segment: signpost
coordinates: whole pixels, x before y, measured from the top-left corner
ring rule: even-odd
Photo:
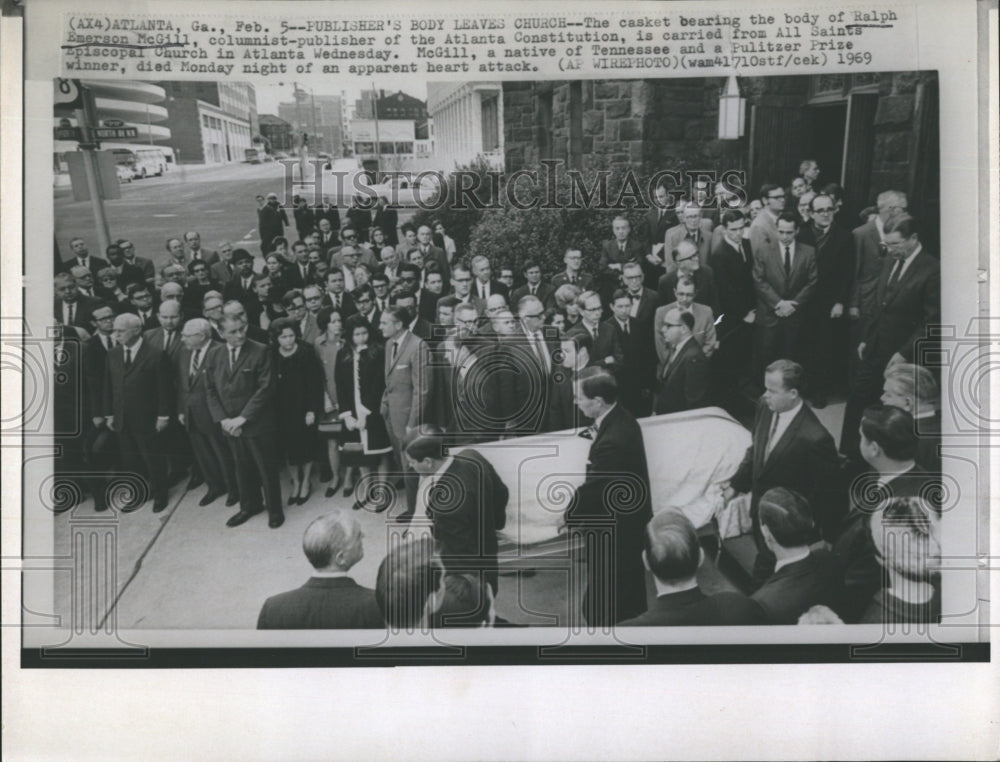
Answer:
[[[92,133],[95,140],[110,140],[138,138],[138,130],[134,127],[100,127],[92,129]]]

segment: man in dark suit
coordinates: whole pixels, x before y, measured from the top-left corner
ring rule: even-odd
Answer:
[[[472,294],[485,302],[490,296],[497,295],[503,296],[506,302],[510,292],[505,285],[491,277],[491,265],[488,258],[478,254],[471,260],[471,269],[474,277]]]
[[[654,192],[654,202],[644,218],[644,236],[646,243],[644,255],[640,260],[644,276],[644,284],[647,288],[655,290],[660,277],[665,274],[665,266],[664,255],[670,253],[663,250],[666,232],[680,222],[673,207],[674,202],[666,185],[658,184]]]
[[[614,269],[620,273],[623,265],[629,262],[639,262],[643,260],[646,252],[645,247],[637,240],[630,236],[631,228],[629,220],[622,216],[614,217],[612,224],[613,239],[603,242],[599,256],[598,269],[602,271],[606,269]]]
[[[253,258],[251,254],[243,248],[233,250],[231,260],[234,270],[232,276],[225,285],[222,292],[225,302],[234,299],[246,305],[254,300],[254,283]]]
[[[917,462],[921,468],[933,472],[940,472],[942,459],[940,451],[942,424],[939,387],[933,375],[927,368],[909,363],[898,363],[887,368],[884,375],[883,391],[881,399],[882,404],[894,406],[911,414],[918,440]]]
[[[157,318],[159,325],[155,328],[148,329],[143,332],[143,339],[158,350],[166,354],[168,364],[173,364],[181,347],[180,332],[184,321],[180,305],[176,300],[168,300],[160,303],[157,313]]]
[[[157,328],[159,324],[156,315],[156,302],[151,289],[146,285],[131,284],[126,291],[129,298],[125,305],[126,310],[140,318],[142,329],[144,330]]]
[[[346,292],[343,272],[339,270],[330,270],[326,276],[325,289],[322,295],[322,306],[337,310],[345,320],[358,311],[350,294]]]
[[[830,605],[834,588],[833,558],[826,549],[811,550],[810,544],[815,536],[815,528],[809,504],[801,494],[783,487],[774,487],[763,494],[758,505],[761,533],[765,543],[776,559],[775,571],[751,597],[763,610],[768,623],[789,625],[797,623],[800,616],[814,605]]]
[[[554,366],[553,355],[555,348],[552,342],[544,336],[544,307],[538,297],[525,296],[516,305],[518,317],[518,328],[513,334],[498,337],[497,353],[502,359],[498,359],[496,377],[500,402],[500,418],[505,420],[505,433],[509,436],[529,435],[547,430],[549,421],[548,409],[552,392],[551,374]]]
[[[749,235],[752,249],[755,258],[763,257],[768,251],[778,256],[777,220],[784,210],[786,194],[782,187],[771,182],[761,187],[759,198],[762,207],[751,222]]]
[[[144,331],[143,340],[165,354],[168,371],[167,380],[172,396],[176,389],[178,378],[176,363],[179,352],[182,347],[181,329],[184,322],[179,302],[172,300],[168,300],[160,303],[157,313],[159,327]],[[179,481],[192,463],[192,453],[190,443],[186,434],[176,421],[172,420],[164,431],[157,436],[161,454],[167,458],[169,465],[168,483],[172,485]],[[201,483],[200,476],[192,475],[190,489]]]
[[[141,271],[144,280],[151,288],[155,283],[155,269],[152,260],[136,255],[134,244],[130,241],[126,239],[117,239],[116,244],[121,248],[124,258],[124,263],[136,267]]]
[[[153,501],[153,513],[159,513],[167,507],[168,491],[165,461],[157,450],[157,433],[166,429],[173,410],[173,402],[166,356],[163,352],[143,340],[141,324],[138,317],[128,312],[115,317],[113,333],[116,345],[107,354],[102,410],[108,428],[118,434],[122,466],[126,471],[147,474]],[[122,512],[131,512],[142,506],[137,499],[122,508]]]
[[[206,493],[199,502],[200,507],[208,505],[224,494],[228,494],[227,506],[233,505],[239,500],[239,495],[233,460],[218,423],[213,420],[208,406],[206,376],[207,370],[211,366],[210,355],[221,351],[222,345],[211,340],[211,326],[202,318],[194,318],[185,324],[181,333],[182,346],[173,364],[177,379],[177,419],[188,435],[197,467],[207,486]]]
[[[284,235],[284,229],[289,223],[285,210],[279,206],[277,193],[268,193],[265,205],[258,209],[258,229],[260,236],[261,253],[264,257],[274,249],[274,239]]]
[[[588,456],[585,481],[577,490],[565,514],[566,527],[581,540],[585,579],[572,589],[582,591],[582,613],[589,627],[606,627],[637,616],[646,610],[645,573],[642,561],[643,530],[652,517],[649,476],[642,432],[635,419],[618,401],[618,386],[613,376],[601,369],[587,368],[579,375],[575,391],[578,406],[583,414],[593,420],[593,440]],[[627,493],[632,499],[614,500],[610,497],[617,493]]]
[[[371,228],[382,230],[385,236],[385,244],[395,246],[398,242],[398,214],[395,208],[390,207],[388,200],[385,196],[379,196],[376,207],[373,213],[372,224]]]
[[[70,248],[73,254],[72,258],[63,263],[62,272],[69,272],[70,268],[77,266],[85,267],[90,270],[95,280],[99,271],[108,266],[109,262],[99,257],[95,257],[90,255],[86,244],[82,238],[74,237],[70,242]]]
[[[722,391],[726,392],[734,390],[749,378],[752,353],[753,327],[756,315],[756,296],[752,274],[754,259],[749,240],[742,237],[746,222],[744,214],[736,209],[723,212],[721,224],[724,233],[710,255],[709,261],[716,279],[720,323],[717,329],[719,347],[714,360],[719,372],[717,376]]]
[[[630,315],[633,304],[628,291],[624,289],[618,289],[611,297],[612,316],[605,323],[613,328],[622,351],[622,363],[617,377],[619,384],[621,402],[636,418],[648,414],[649,400],[655,377],[655,362],[638,324]],[[641,272],[635,262],[630,265],[641,279]]]
[[[656,600],[645,613],[620,623],[618,627],[649,626],[724,626],[762,624],[763,618],[760,608],[743,595],[733,590],[707,595],[700,590],[696,574],[704,559],[695,528],[687,517],[679,510],[664,510],[652,518],[643,534],[644,548],[642,554],[644,565],[652,572],[657,595]]]
[[[444,289],[449,289],[451,267],[453,265],[448,260],[446,252],[433,244],[433,233],[430,227],[422,224],[417,230],[416,248],[420,250],[424,267],[431,261],[437,262],[444,281]],[[406,255],[402,256],[403,261],[408,261],[409,250]]]
[[[115,273],[117,286],[124,291],[130,283],[145,284],[146,280],[143,271],[138,265],[125,262],[124,252],[118,244],[110,244],[106,250],[109,266]]]
[[[425,435],[414,438],[407,446],[405,453],[409,467],[422,476],[421,495],[427,515],[433,523],[433,533],[446,573],[473,574],[489,584],[495,596],[498,590],[497,532],[505,527],[509,490],[490,463],[475,450],[465,449],[453,454],[447,454],[441,437]]]
[[[189,231],[185,233],[184,240],[185,246],[187,250],[188,264],[195,261],[203,261],[210,266],[220,261],[218,254],[213,251],[202,249],[200,234],[196,231]]]
[[[811,220],[808,226],[815,250],[817,277],[816,289],[806,311],[806,331],[809,338],[807,352],[809,359],[807,365],[812,376],[810,382],[814,407],[824,408],[828,395],[838,390],[846,376],[847,349],[846,310],[850,298],[851,278],[854,267],[854,251],[850,234],[841,226],[833,224],[835,205],[834,198],[824,194],[816,194],[810,203]]]
[[[707,265],[710,251],[713,228],[712,221],[702,216],[702,209],[696,202],[687,202],[681,208],[680,216],[681,222],[667,231],[664,237],[664,252],[671,252],[676,249],[682,241],[687,241],[694,245],[700,265]]]
[[[885,227],[885,241],[889,254],[883,266],[876,293],[877,306],[857,348],[858,364],[845,410],[840,451],[853,460],[858,461],[857,427],[862,409],[879,399],[885,368],[899,362],[920,363],[922,357],[916,345],[923,339],[927,343],[928,329],[940,323],[940,269],[938,260],[924,250],[919,239],[917,221],[908,215],[897,215]]]
[[[88,417],[85,421],[84,447],[87,469],[92,475],[88,480],[95,503],[95,511],[101,512],[107,509],[106,496],[107,476],[114,468],[117,451],[116,435],[108,429],[103,412],[103,403],[107,366],[107,355],[114,345],[113,328],[116,313],[111,306],[102,303],[92,313],[93,335],[85,342],[82,360],[84,398]]]
[[[528,295],[536,296],[541,301],[545,308],[551,307],[554,300],[554,289],[551,285],[542,282],[542,273],[540,265],[532,259],[525,263],[522,271],[526,282],[512,291],[510,297],[510,303],[515,309],[521,298]]]
[[[877,195],[877,215],[866,223],[853,229],[852,234],[854,246],[855,258],[849,307],[849,317],[858,324],[857,341],[877,310],[877,288],[887,251],[884,242],[884,227],[895,216],[906,213],[908,203],[906,194],[897,190],[887,190]]]
[[[380,317],[380,330],[385,339],[385,371],[386,385],[381,405],[380,412],[387,425],[388,432],[397,460],[403,471],[406,491],[406,510],[399,520],[408,521],[415,509],[418,480],[416,474],[407,467],[404,457],[404,446],[428,417],[432,390],[432,370],[426,343],[407,329],[414,317],[406,308],[390,307]]]
[[[584,291],[577,299],[576,303],[580,311],[581,318],[578,324],[567,331],[568,334],[584,332],[590,335],[593,343],[590,359],[590,366],[600,366],[617,376],[619,372],[624,358],[623,350],[616,331],[613,326],[600,323],[603,308],[600,296],[594,291]]]
[[[857,476],[852,484],[849,510],[833,543],[833,551],[838,573],[838,591],[833,607],[846,623],[856,622],[876,591],[881,587],[883,576],[872,542],[869,525],[872,514],[889,498],[910,497],[925,497],[934,513],[941,514],[941,474],[926,471],[917,464],[918,443],[912,416],[893,405],[871,407],[865,410],[859,426],[860,452],[870,470]]]
[[[782,213],[777,222],[777,245],[754,251],[753,275],[757,297],[756,320],[757,343],[759,352],[757,365],[762,367],[779,358],[798,360],[802,355],[803,329],[806,312],[814,295],[817,279],[815,253],[812,247],[797,242],[798,222],[794,213]]]
[[[257,623],[257,630],[278,629],[298,630],[309,629],[383,629],[384,625],[373,591],[358,585],[347,573],[363,556],[363,531],[357,519],[347,511],[338,510],[314,519],[304,533],[302,545],[304,553],[315,571],[304,585],[296,589],[269,597],[262,606]]]
[[[695,322],[693,314],[675,309],[666,312],[662,328],[662,335],[665,345],[668,349],[666,358],[658,370],[654,401],[654,414],[660,415],[704,407],[707,403],[710,390],[710,377],[708,361],[701,347],[693,336]]]
[[[92,315],[95,309],[101,304],[99,300],[81,295],[78,291],[75,280],[71,274],[64,272],[55,274],[53,282],[55,294],[54,315],[57,322],[83,329],[88,332],[93,329],[92,320]]]
[[[217,250],[218,257],[218,261],[212,264],[209,269],[210,273],[210,278],[225,287],[236,274],[236,269],[235,264],[232,259],[234,252],[232,243],[226,240],[219,242]]]
[[[838,458],[832,438],[802,398],[801,390],[804,384],[804,372],[800,364],[787,360],[776,360],[765,369],[763,404],[759,407],[753,429],[753,440],[724,494],[727,501],[737,493],[751,493],[750,513],[758,552],[753,571],[754,580],[758,586],[774,571],[774,556],[764,542],[761,534],[758,506],[761,496],[770,488],[780,486],[795,490],[805,496],[813,510],[821,537],[828,542],[835,538],[844,514],[844,504]]]
[[[425,271],[423,287],[417,292],[418,308],[419,317],[431,323],[437,322],[438,315],[437,305],[444,293],[444,285],[442,275],[437,269],[436,263],[431,263],[430,269]]]
[[[710,267],[701,265],[697,249],[691,241],[684,239],[669,253],[676,266],[671,272],[661,277],[657,288],[659,305],[663,306],[674,301],[677,282],[682,278],[691,279],[695,285],[695,301],[711,308],[714,314],[718,314],[714,274]]]
[[[208,406],[213,420],[220,424],[233,457],[240,498],[240,510],[226,522],[229,527],[238,526],[262,511],[261,490],[263,486],[270,528],[280,527],[284,521],[278,472],[279,466],[275,442],[277,430],[273,402],[275,380],[269,347],[247,340],[245,322],[226,316],[222,324],[226,346],[210,357],[206,374]]]

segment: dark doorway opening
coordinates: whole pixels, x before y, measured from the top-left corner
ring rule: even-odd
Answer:
[[[807,108],[806,130],[809,137],[807,143],[809,156],[804,158],[813,158],[818,162],[821,172],[818,183],[820,187],[831,182],[843,184],[842,172],[847,114],[847,105],[845,101]]]

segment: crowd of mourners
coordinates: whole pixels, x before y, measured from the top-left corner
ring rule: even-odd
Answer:
[[[270,598],[260,612],[260,628],[327,628],[513,625],[497,617],[493,604],[499,587],[497,531],[505,526],[510,491],[474,444],[571,429],[592,441],[585,479],[563,517],[584,574],[576,606],[590,625],[759,624],[903,621],[933,623],[939,618],[940,392],[927,329],[940,322],[939,260],[922,242],[904,191],[886,188],[856,220],[845,216],[842,187],[818,184],[818,164],[806,159],[789,185],[765,184],[748,203],[721,186],[697,185],[679,204],[660,186],[639,230],[618,216],[599,251],[564,250],[559,273],[528,260],[517,268],[459,248],[440,222],[398,225],[397,211],[382,198],[374,209],[309,204],[297,196],[286,210],[275,193],[257,197],[259,252],[223,240],[209,250],[195,230],[168,240],[159,267],[121,238],[96,257],[80,237],[68,241],[72,254],[55,275],[56,363],[83,383],[55,389],[56,475],[73,488],[61,511],[92,497],[96,511],[166,510],[172,487],[205,488],[199,504],[233,505],[229,528],[265,514],[271,529],[282,526],[286,507],[337,495],[413,530],[384,557],[374,592],[357,585],[347,573],[362,556],[361,525],[351,509],[324,514],[308,527],[302,545],[316,572],[303,588]],[[706,555],[718,556],[718,540],[678,511],[650,505],[644,439],[637,418],[721,405],[750,428],[753,442],[724,489],[730,505],[743,505],[758,553],[741,591],[703,593],[697,575]],[[628,511],[615,511],[608,496],[617,472],[648,487]],[[846,399],[839,447],[813,411]],[[590,537],[611,527],[613,540],[604,546]]]

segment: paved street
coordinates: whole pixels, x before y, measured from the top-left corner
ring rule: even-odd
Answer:
[[[219,240],[227,239],[258,256],[259,250],[255,195],[274,191],[281,198],[286,181],[284,165],[276,162],[258,164],[235,164],[209,168],[180,165],[161,177],[154,177],[122,184],[122,198],[104,202],[111,238],[128,237],[136,246],[136,254],[150,258],[158,268],[167,260],[165,244],[168,237],[181,237],[189,228],[199,231],[205,248],[213,249]],[[56,189],[54,201],[55,231],[62,258],[69,258],[69,238],[82,236],[93,254],[100,254],[90,201],[74,202],[71,189]],[[290,208],[287,213],[292,224],[285,231],[291,241],[296,236]],[[400,210],[400,224],[412,216],[412,212]],[[328,174],[325,178],[331,192],[336,190]],[[346,208],[341,208],[342,219]]]

